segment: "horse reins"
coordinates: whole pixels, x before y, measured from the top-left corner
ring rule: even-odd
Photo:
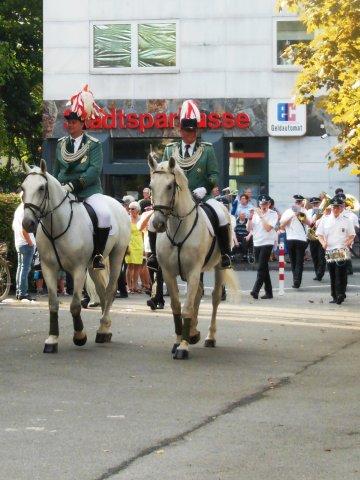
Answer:
[[[181,188],[176,181],[175,173],[171,172],[167,172],[160,170],[156,170],[151,173],[156,173],[161,174],[170,173],[174,176],[173,189],[173,194],[169,205],[154,205],[153,210],[158,211],[168,218],[168,217],[172,216],[178,219],[179,223],[172,238],[169,233],[167,226],[166,229],[166,234],[170,242],[173,246],[177,247],[178,251],[178,263],[179,273],[182,280],[185,281],[182,272],[180,257],[181,248],[189,237],[195,228],[197,224],[199,216],[198,206],[195,201],[193,207],[186,215],[182,216],[175,214],[173,210],[174,208],[176,191]],[[196,209],[196,214],[194,222],[191,228],[185,237],[181,242],[176,242],[175,238],[183,220],[191,214]],[[166,214],[163,210],[167,211]]]
[[[66,193],[64,197],[59,204],[49,211],[46,211],[46,203],[49,203],[49,197],[48,180],[45,174],[36,172],[30,172],[26,177],[30,175],[41,175],[46,181],[45,193],[40,205],[36,205],[28,202],[24,203],[24,209],[26,208],[30,209],[33,214],[42,227],[43,232],[50,242],[54,250],[55,255],[58,263],[61,270],[64,270],[58,253],[56,248],[55,241],[62,237],[66,233],[70,227],[73,216],[73,204],[76,201],[70,199],[70,207],[71,211],[68,224],[65,230],[57,236],[53,237],[53,214],[65,201],[69,196],[69,192]],[[51,215],[51,225],[50,232],[48,231],[41,220],[47,217],[49,215]],[[45,204],[44,208],[41,207]],[[40,215],[37,214],[38,211]]]

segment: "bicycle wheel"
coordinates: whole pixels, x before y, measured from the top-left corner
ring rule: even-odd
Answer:
[[[5,299],[8,295],[10,290],[11,281],[10,276],[10,271],[7,263],[6,260],[0,258],[0,302]]]

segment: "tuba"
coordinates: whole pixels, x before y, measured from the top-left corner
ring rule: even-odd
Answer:
[[[345,203],[345,207],[347,210],[351,210],[354,213],[358,213],[360,209],[360,205],[359,202],[356,197],[350,194],[346,194]]]
[[[322,194],[324,195],[322,200],[319,206],[319,210],[316,216],[315,222],[321,218],[325,211],[329,206],[331,202],[331,197],[326,193]],[[312,227],[311,226],[308,230],[307,236],[310,241],[318,241],[318,238],[315,232],[316,232],[316,226]]]

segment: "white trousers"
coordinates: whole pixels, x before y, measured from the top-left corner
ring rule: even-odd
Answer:
[[[96,193],[85,199],[86,203],[88,203],[94,210],[97,216],[98,220],[98,228],[110,228],[111,224],[111,218],[110,213],[103,199],[104,196],[100,193]]]
[[[223,204],[218,201],[212,198],[204,202],[210,204],[214,209],[218,217],[219,221],[219,226],[224,226],[229,224],[229,221],[226,215],[226,212],[224,211]],[[148,231],[152,232],[156,231],[153,225],[153,216],[152,216],[149,221],[148,226]]]

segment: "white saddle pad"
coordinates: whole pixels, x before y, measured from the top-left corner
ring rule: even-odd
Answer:
[[[201,215],[203,215],[204,219],[205,219],[208,230],[211,236],[214,237],[215,235],[214,230],[209,218],[203,209],[200,206],[199,210]]]

